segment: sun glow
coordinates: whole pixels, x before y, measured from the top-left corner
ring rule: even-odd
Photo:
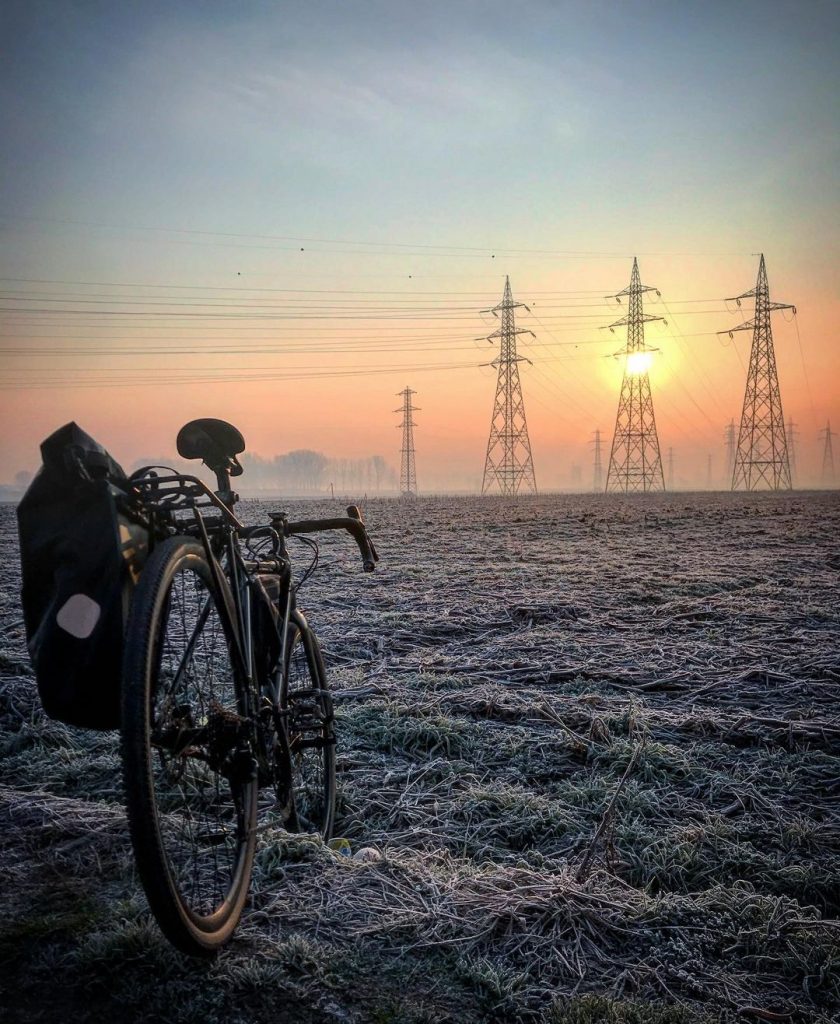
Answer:
[[[651,351],[638,351],[628,354],[626,364],[626,372],[629,374],[641,374],[647,372],[651,365],[653,357]]]

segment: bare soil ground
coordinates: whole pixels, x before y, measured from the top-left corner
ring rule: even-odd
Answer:
[[[168,948],[150,917],[134,874],[121,803],[118,737],[69,729],[42,716],[28,666],[18,603],[19,572],[13,506],[0,508],[0,1008],[9,1021],[94,1021],[115,1013],[127,1021],[541,1022],[545,1024],[691,1024],[702,1021],[836,1021],[840,1015],[840,608],[840,495],[675,495],[626,499],[599,496],[367,503],[366,517],[383,559],[378,573],[366,577],[347,543],[324,544],[321,568],[301,597],[322,641],[338,701],[340,802],[336,834],[375,852],[362,859],[333,852],[315,839],[289,836],[265,821],[249,907],[233,943],[212,963],[194,963]],[[336,504],[290,505],[290,511],[324,514]],[[265,510],[251,503],[243,511],[255,521]]]

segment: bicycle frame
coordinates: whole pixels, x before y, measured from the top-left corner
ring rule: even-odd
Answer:
[[[151,519],[163,519],[169,528],[200,539],[219,593],[226,597],[223,608],[217,610],[248,696],[247,718],[250,723],[250,746],[258,758],[258,770],[263,778],[272,776],[273,770],[260,737],[262,712],[269,712],[282,745],[288,750],[284,716],[280,706],[284,661],[292,623],[306,637],[310,632],[307,621],[297,608],[292,580],[292,566],[285,547],[286,517],[273,517],[271,524],[248,528],[236,517],[222,495],[237,500],[228,488],[229,481],[220,477],[220,493],[214,493],[197,477],[174,473],[168,476],[133,479],[132,484]],[[265,597],[258,593],[254,580],[261,574],[276,575],[280,581],[280,600],[277,606],[278,619],[273,624],[277,632],[278,664],[266,679],[259,679],[255,665],[254,614]],[[263,560],[243,557],[242,543],[265,535],[272,543],[272,558]],[[189,659],[209,613],[212,599],[208,595],[186,647],[181,665],[176,671],[176,680]],[[297,532],[342,528],[354,531],[361,521],[337,519],[299,523]],[[202,512],[207,508],[221,514],[209,525]],[[175,521],[175,513],[192,512],[192,521]],[[305,645],[307,661],[311,660],[312,643]]]
[[[347,518],[290,522],[284,513],[270,514],[268,524],[246,527],[233,512],[238,496],[230,489],[230,477],[242,472],[234,453],[244,450],[244,440],[232,425],[210,419],[192,421],[179,431],[177,447],[182,458],[199,458],[216,473],[216,492],[194,476],[163,467],[144,467],[122,484],[124,511],[148,527],[151,553],[140,575],[129,612],[122,677],[123,770],[130,832],[140,875],[152,910],[167,937],[182,951],[202,956],[228,942],[246,902],[258,830],[279,825],[291,831],[331,835],[336,807],[334,710],[317,638],[296,606],[296,592],[311,572],[295,578],[285,540],[292,535],[344,529],[356,539],[367,570],[372,570],[377,557],[355,505],[347,508]],[[270,809],[258,797],[262,787],[274,790]],[[260,807],[271,812],[258,825]]]

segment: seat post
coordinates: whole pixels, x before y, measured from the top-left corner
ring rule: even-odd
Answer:
[[[227,466],[216,469],[217,489],[217,496],[227,507],[232,508],[238,499],[238,495],[231,489],[229,468]]]

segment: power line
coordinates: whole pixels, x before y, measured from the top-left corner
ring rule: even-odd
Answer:
[[[156,288],[180,290],[190,289],[198,291],[233,291],[314,294],[335,294],[440,295],[454,295],[477,296],[489,294],[487,288],[477,291],[418,291],[413,289],[390,291],[384,291],[380,289],[324,289],[278,288],[191,284],[187,285],[140,282],[98,282],[57,279],[0,277],[0,282],[19,283],[50,284],[71,286],[98,287]],[[551,290],[535,291],[530,294],[547,295],[567,295],[578,296],[603,294],[604,289],[587,289],[585,290]],[[715,298],[708,300],[688,300],[691,301],[719,301]]]
[[[551,343],[546,343],[536,339],[537,343],[547,347],[550,345],[563,345],[569,343],[560,342],[552,330],[531,310],[529,310],[534,319],[541,328],[553,339]],[[578,340],[577,344],[602,344],[602,338],[587,340]],[[582,382],[584,388],[591,396],[595,396],[595,392],[584,382],[583,383],[578,376],[576,382],[579,386]],[[558,330],[562,328],[554,328]]]
[[[5,219],[42,224],[58,224],[119,232],[144,232],[166,234],[191,235],[216,238],[255,238],[268,241],[287,241],[348,246],[353,245],[374,248],[380,250],[393,248],[419,250],[432,255],[455,251],[456,254],[547,255],[585,257],[627,258],[628,253],[613,251],[538,249],[509,248],[504,246],[470,246],[408,242],[382,242],[353,239],[334,239],[303,236],[221,231],[212,231],[203,229],[132,225],[117,225],[73,219],[48,218],[18,215],[5,215]],[[660,251],[636,253],[645,256],[742,256],[743,252],[690,252]],[[383,255],[381,251],[373,255]]]
[[[349,338],[347,344],[333,337],[319,338],[308,337],[299,341],[280,339],[259,343],[235,339],[240,344],[185,344],[183,340],[175,338],[167,339],[174,344],[138,344],[138,340],[146,342],[165,340],[148,338],[135,339],[131,345],[95,344],[71,345],[9,346],[0,349],[1,353],[11,356],[111,355],[115,356],[151,354],[159,355],[190,354],[222,355],[227,354],[285,354],[295,351],[305,352],[422,351],[453,348],[475,349],[471,338],[428,337],[392,339],[386,338]],[[578,347],[576,342],[558,342],[556,347]],[[564,359],[574,359],[573,354],[567,354]],[[594,341],[583,344],[604,344]],[[458,344],[469,340],[471,344]]]
[[[110,380],[68,381],[63,377],[36,383],[25,381],[0,384],[1,390],[28,390],[78,388],[135,387],[139,384],[159,385],[256,381],[292,381],[403,373],[407,372],[437,372],[451,370],[475,369],[475,362],[431,365],[391,366],[366,369],[356,369],[278,373],[274,372],[246,373],[238,375],[223,374],[216,376],[203,376],[192,371],[181,376],[133,378],[128,379],[123,375]]]
[[[684,336],[668,303],[661,299],[662,304],[666,311],[669,318],[667,325],[673,328],[672,336],[680,349],[685,355],[694,368],[696,374],[715,404],[719,407],[718,395],[709,381],[701,364],[695,358],[692,347],[683,344]],[[680,316],[684,315],[681,310]]]
[[[339,307],[324,307],[329,312],[320,312],[314,309],[299,310],[283,307],[287,311],[267,313],[255,311],[271,307],[255,307],[245,310],[240,307],[209,306],[201,303],[196,303],[208,312],[183,312],[157,308],[148,310],[45,308],[0,306],[0,313],[46,317],[64,316],[94,318],[94,323],[101,317],[148,319],[153,322],[162,319],[203,319],[269,321],[301,320],[396,320],[428,318],[434,320],[468,320],[473,318],[468,311],[470,307],[419,309],[415,308],[355,310],[346,313]],[[547,317],[548,321],[597,321],[603,319],[603,314],[554,314]],[[681,316],[718,314],[726,310],[684,310]],[[215,308],[240,308],[240,313],[215,312]],[[43,321],[51,324],[54,320]]]

